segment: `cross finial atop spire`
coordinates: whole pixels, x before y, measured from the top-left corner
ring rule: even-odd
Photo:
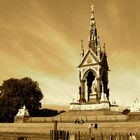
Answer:
[[[91,11],[94,12],[94,5],[92,3],[91,7]]]
[[[93,14],[94,10],[94,5],[92,3],[91,7],[91,11]]]

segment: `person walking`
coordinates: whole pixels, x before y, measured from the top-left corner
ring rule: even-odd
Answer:
[[[133,133],[130,133],[129,140],[137,140],[134,134],[135,133],[131,134]]]
[[[132,139],[135,140],[136,140],[136,137],[134,133],[132,135]]]
[[[91,134],[93,129],[93,124],[91,123],[88,128],[89,134]]]
[[[88,128],[90,140],[94,140],[94,138],[93,131],[94,127],[93,123],[91,123]]]
[[[98,124],[96,122],[94,127],[96,131],[98,127]]]

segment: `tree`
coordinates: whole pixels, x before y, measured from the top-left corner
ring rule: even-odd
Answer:
[[[14,117],[17,113],[19,109],[19,108],[23,107],[24,104],[28,110],[31,116],[34,111],[35,110],[39,109],[41,105],[40,101],[43,97],[43,95],[39,87],[39,86],[38,82],[34,81],[31,78],[27,77],[26,77],[22,79],[17,79],[13,78],[3,81],[2,85],[0,87],[0,110],[1,114],[0,115],[0,121],[3,122],[12,122],[14,121]]]
[[[44,109],[35,110],[32,114],[33,117],[50,117],[55,116],[61,113],[58,112],[58,110],[56,110],[44,108]]]
[[[122,114],[127,115],[129,114],[130,110],[131,109],[124,109],[122,112]]]
[[[18,79],[10,78],[12,79],[9,79],[3,82],[2,86],[0,88],[1,97],[0,100],[0,109],[1,115],[0,113],[1,118],[0,120],[6,122],[12,122],[14,118],[13,115],[14,117],[17,113],[19,108],[21,108],[23,104],[22,101],[21,97],[19,96],[21,95],[20,84],[19,85],[20,80]]]
[[[34,81],[32,81],[32,79],[27,77],[22,79],[21,80],[22,90],[22,94],[23,102],[26,107],[28,110],[30,115],[32,115],[32,114],[35,110],[39,110],[39,109],[41,106],[40,100],[43,98],[43,95],[39,87],[39,86],[38,82]]]

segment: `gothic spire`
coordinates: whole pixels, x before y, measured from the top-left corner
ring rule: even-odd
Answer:
[[[91,8],[91,14],[90,27],[89,43],[89,48],[92,48],[96,54],[98,41],[97,37],[97,33],[96,24],[94,12],[94,5],[92,5]]]

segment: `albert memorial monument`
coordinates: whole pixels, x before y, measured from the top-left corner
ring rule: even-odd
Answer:
[[[109,67],[108,64],[106,51],[105,46],[105,44],[102,46],[101,47],[99,37],[97,33],[96,22],[94,12],[94,7],[92,4],[91,13],[90,27],[88,45],[88,49],[85,51],[83,47],[83,42],[81,39],[81,60],[79,66],[78,65],[79,71],[79,79],[80,83],[79,90],[79,98],[77,102],[74,102],[70,104],[70,110],[99,110],[103,109],[116,110],[117,112],[117,105],[111,105],[109,98],[108,78]]]

